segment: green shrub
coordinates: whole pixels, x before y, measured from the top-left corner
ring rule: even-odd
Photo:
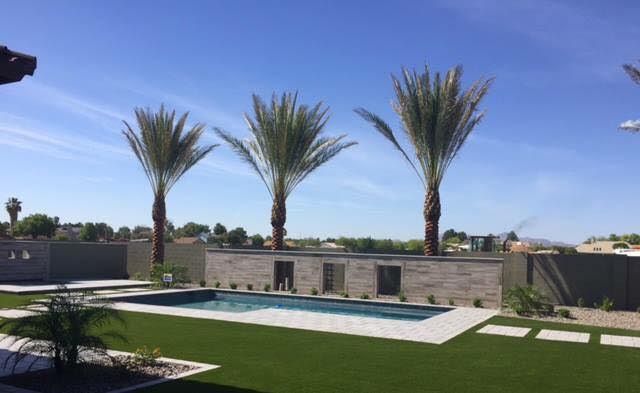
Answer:
[[[314,296],[318,295],[318,289],[314,287],[312,289],[311,287],[310,294]]]
[[[78,363],[94,359],[98,356],[109,358],[105,339],[111,343],[115,340],[127,341],[120,333],[112,330],[115,321],[125,323],[118,311],[112,308],[110,300],[88,295],[83,293],[70,293],[65,286],[58,286],[60,293],[51,296],[44,301],[33,302],[32,314],[24,317],[0,321],[0,330],[12,336],[25,337],[15,352],[10,352],[4,363],[4,369],[13,361],[13,372],[18,363],[24,365],[23,357],[29,354],[53,358],[53,364],[58,374],[74,370]],[[31,362],[28,367],[29,370],[36,362]]]
[[[428,304],[436,304],[436,299],[434,295],[433,294],[429,294],[426,299]]]
[[[154,264],[151,274],[151,280],[160,285],[168,285],[163,282],[163,278],[164,274],[171,274],[173,279],[171,283],[168,284],[169,287],[179,286],[182,284],[190,282],[189,278],[187,274],[188,269],[186,267],[174,264],[169,262],[166,262],[162,264]]]
[[[295,287],[291,289],[290,292],[292,294],[297,294],[298,290],[297,292],[297,287],[296,289]]]
[[[232,282],[232,283],[229,284],[230,289],[235,290],[237,288],[237,284]]]
[[[253,284],[248,284],[247,283],[246,288],[248,291],[252,291],[253,289]]]
[[[140,281],[144,281],[144,277],[142,273],[140,272],[135,272],[133,276],[133,280]]]
[[[200,280],[199,284],[201,288],[202,287],[206,287],[206,281],[204,280]]]
[[[263,287],[263,291],[268,292],[272,291],[271,290],[271,285],[269,284],[265,284]]]
[[[449,298],[448,300],[448,304],[451,306],[454,306],[455,304],[454,300],[453,298]]]
[[[586,307],[586,303],[584,298],[581,297],[577,299],[577,307],[582,308]]]
[[[553,305],[549,303],[547,298],[534,287],[530,285],[522,287],[516,284],[513,288],[509,289],[505,298],[505,304],[518,315],[547,315],[553,312]]]
[[[557,310],[559,316],[563,318],[570,318],[571,316],[570,310],[563,308],[561,308]]]
[[[214,284],[215,289],[216,288],[219,288],[221,286],[221,282],[220,281],[216,281]]]
[[[162,355],[160,348],[156,348],[150,351],[146,346],[142,346],[144,347],[137,348],[134,354],[129,359],[131,365],[135,367],[141,367],[139,366],[148,367],[152,367],[156,366],[158,360]]]
[[[614,304],[613,300],[606,296],[604,296],[601,304],[599,305],[596,303],[594,303],[594,307],[606,312],[611,312],[614,308]]]
[[[482,308],[483,306],[483,301],[479,298],[474,298],[473,301],[473,306],[476,308]]]
[[[370,298],[368,294],[367,293],[363,293],[360,295],[360,299],[365,299],[365,300]]]
[[[339,295],[344,298],[349,298],[349,294],[347,292],[343,292]]]
[[[407,298],[403,291],[400,291],[398,295],[398,300],[401,302],[407,302]]]

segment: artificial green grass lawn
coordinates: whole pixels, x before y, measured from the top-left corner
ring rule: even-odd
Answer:
[[[127,322],[124,332],[129,339],[129,343],[113,343],[112,348],[131,351],[140,346],[160,347],[164,356],[221,365],[221,368],[144,390],[146,392],[457,392],[640,392],[640,349],[605,346],[598,344],[600,333],[640,335],[636,332],[499,317],[493,318],[486,323],[533,327],[526,338],[512,338],[474,333],[482,324],[441,345],[426,344],[217,321],[127,312],[123,314]],[[533,339],[540,328],[588,332],[593,334],[589,344],[553,342]]]
[[[525,339],[476,334],[477,327],[441,345],[436,345],[252,325],[145,314],[127,313],[129,345],[115,345],[119,349],[133,350],[137,345],[160,346],[165,356],[217,364],[222,368],[175,382],[161,385],[144,392],[456,392],[640,392],[640,349],[605,346],[599,344],[599,333],[634,334],[624,331],[496,317],[488,323],[534,327]],[[533,339],[539,328],[547,328],[597,333],[589,344],[551,342]]]

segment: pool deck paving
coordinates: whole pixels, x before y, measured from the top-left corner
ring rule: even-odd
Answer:
[[[108,295],[115,303],[114,307],[121,310],[148,313],[254,324],[335,333],[437,344],[441,344],[496,315],[498,311],[490,309],[460,307],[421,321],[407,321],[304,311],[269,308],[244,312],[230,312],[194,309],[179,307],[141,304],[118,302],[118,297],[123,295]],[[170,290],[148,292],[144,294],[159,293],[168,293]],[[186,290],[175,290],[183,292]]]

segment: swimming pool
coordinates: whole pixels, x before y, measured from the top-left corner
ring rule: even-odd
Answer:
[[[317,297],[260,293],[237,292],[224,290],[203,289],[192,291],[146,294],[118,297],[117,301],[130,303],[178,307],[192,309],[241,313],[265,309],[280,309],[375,318],[408,321],[421,321],[443,313],[449,311],[449,308],[410,304],[393,304],[381,302]]]

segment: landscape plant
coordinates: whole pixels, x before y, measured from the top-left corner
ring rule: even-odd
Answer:
[[[614,308],[614,301],[607,296],[603,296],[602,303],[598,304],[599,303],[594,303],[594,307],[606,312],[611,312]]]
[[[246,287],[247,290],[252,291],[253,289],[253,284],[247,284]]]
[[[368,294],[367,293],[363,293],[360,295],[360,299],[365,299],[365,300],[370,298]]]
[[[312,287],[310,291],[310,293],[313,297],[314,296],[318,295],[318,289],[314,287]]]
[[[398,295],[398,300],[401,302],[407,302],[407,298],[404,292],[402,291],[400,291]]]
[[[483,308],[483,303],[482,299],[478,298],[474,298],[472,302],[473,306],[476,308]]]
[[[188,268],[168,262],[163,264],[153,264],[151,274],[150,276],[152,281],[161,286],[164,285],[170,287],[174,287],[183,285],[190,282],[188,275]],[[168,283],[169,284],[163,282],[164,274],[172,274],[172,282]]]
[[[237,288],[237,284],[233,282],[232,281],[229,285],[230,289],[235,290]]]
[[[436,304],[436,299],[434,295],[433,294],[429,294],[427,297],[427,302],[430,304]]]
[[[491,86],[493,79],[480,79],[475,82],[465,91],[461,90],[462,65],[449,70],[443,78],[437,71],[432,78],[430,68],[426,65],[423,73],[402,68],[402,80],[392,75],[392,79],[396,100],[391,104],[401,121],[403,132],[414,149],[411,157],[400,143],[391,127],[379,116],[363,108],[359,108],[354,111],[375,127],[402,155],[408,162],[420,180],[425,191],[425,198],[423,212],[425,222],[424,255],[438,255],[439,220],[441,215],[440,189],[445,173],[471,133],[484,116],[485,112],[478,112],[478,107]]]
[[[266,292],[270,292],[271,290],[271,284],[268,284],[268,283],[264,285],[263,290]]]
[[[548,298],[541,293],[536,287],[529,285],[522,287],[516,284],[513,288],[509,289],[505,297],[505,304],[518,315],[547,315],[553,312],[553,305],[549,303]]]
[[[22,338],[18,343],[16,351],[8,353],[4,363],[5,368],[12,362],[13,369],[30,354],[52,357],[56,373],[61,374],[75,369],[79,363],[87,360],[87,358],[108,357],[106,340],[126,341],[125,337],[119,332],[111,328],[114,322],[125,323],[118,311],[112,308],[110,300],[83,293],[72,293],[62,285],[56,294],[50,296],[45,300],[32,301],[31,315],[13,319],[7,319],[0,322],[0,330],[8,334],[3,340],[14,340],[16,336]],[[27,366],[30,370],[37,360],[37,356]]]
[[[149,109],[136,108],[135,113],[139,134],[125,121],[123,134],[141,165],[150,183],[154,196],[152,211],[153,226],[152,243],[152,250],[150,259],[151,269],[156,265],[164,263],[164,243],[165,225],[167,221],[165,200],[170,190],[186,172],[211,152],[218,145],[197,146],[206,126],[197,122],[185,134],[185,129],[188,119],[188,112],[176,119],[175,111],[166,111],[163,104],[158,111],[154,112]]]
[[[253,105],[254,117],[244,114],[251,136],[251,140],[242,140],[219,128],[215,128],[217,135],[229,144],[234,151],[255,171],[267,188],[272,200],[271,218],[272,232],[271,250],[282,250],[284,246],[286,215],[286,201],[296,187],[312,172],[330,160],[343,150],[355,144],[355,142],[344,142],[346,134],[334,138],[322,136],[322,132],[329,118],[327,109],[321,103],[311,106],[297,104],[297,94],[285,93],[279,98],[274,94],[269,105],[258,96],[253,94]]]
[[[561,308],[557,310],[558,315],[563,318],[570,318],[571,316],[570,310],[565,308]]]

